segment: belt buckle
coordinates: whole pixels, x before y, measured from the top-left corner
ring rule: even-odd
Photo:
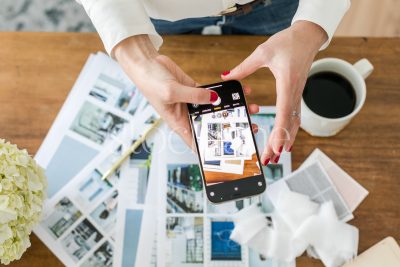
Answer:
[[[236,11],[238,10],[238,8],[235,4],[235,6],[228,8],[225,10],[221,11],[218,15],[218,16],[222,16]]]

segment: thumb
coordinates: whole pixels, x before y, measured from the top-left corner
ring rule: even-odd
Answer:
[[[202,88],[186,86],[181,84],[177,84],[172,91],[173,98],[171,102],[176,102],[174,103],[182,102],[180,103],[202,104],[209,104],[214,102],[218,99],[218,95],[215,91]]]
[[[225,71],[221,74],[221,78],[224,80],[240,80],[248,76],[253,73],[263,65],[262,61],[261,61],[260,57],[257,56],[255,52],[254,52],[249,56],[241,63],[231,70],[229,71]]]

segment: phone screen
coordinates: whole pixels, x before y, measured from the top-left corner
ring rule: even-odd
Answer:
[[[220,98],[212,105],[189,105],[189,114],[199,155],[205,185],[210,197],[219,202],[255,194],[259,193],[260,186],[259,182],[264,180],[252,131],[252,128],[243,92],[240,83],[236,81],[231,81],[207,86],[206,88],[216,91]],[[246,182],[249,178],[255,184],[255,188]],[[261,187],[265,188],[264,182]]]

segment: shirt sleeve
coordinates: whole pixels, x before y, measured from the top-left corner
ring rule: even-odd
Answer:
[[[105,49],[113,57],[113,48],[119,43],[128,37],[143,34],[148,34],[150,39],[157,50],[159,49],[162,43],[162,38],[156,31],[141,1],[142,0],[76,0],[77,2],[82,4],[100,36],[103,42]]]
[[[299,20],[303,20],[312,22],[322,27],[328,36],[328,40],[324,43],[320,49],[321,50],[325,49],[329,44],[337,27],[350,6],[350,0],[300,0],[299,5],[297,11],[292,20],[292,24]]]

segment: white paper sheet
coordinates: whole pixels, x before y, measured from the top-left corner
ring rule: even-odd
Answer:
[[[317,161],[320,162],[323,167],[331,179],[338,191],[342,196],[347,205],[351,211],[354,211],[366,197],[368,195],[368,191],[363,187],[354,179],[341,168],[331,159],[325,154],[320,150],[316,148],[301,165],[300,168],[307,166]]]
[[[144,188],[138,188],[142,183],[138,181],[139,175],[139,169],[128,162],[121,168],[121,180],[118,187],[119,197],[119,205],[117,213],[117,218],[114,262],[113,266],[120,267],[150,266],[154,252],[152,250],[156,231],[157,203],[158,185],[158,164],[159,157],[159,153],[152,153],[151,166],[148,181],[146,199],[144,203],[138,203],[137,196]],[[160,146],[156,142],[154,145],[155,149]],[[154,136],[148,141],[153,143]]]

